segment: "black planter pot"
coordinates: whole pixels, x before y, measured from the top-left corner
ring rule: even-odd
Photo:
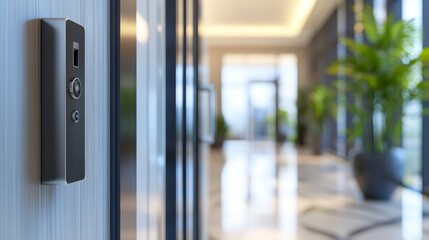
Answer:
[[[396,188],[401,181],[404,174],[405,160],[405,151],[401,148],[394,148],[382,154],[376,154],[360,153],[356,155],[354,165],[354,174],[360,189],[366,199],[377,200],[389,200],[394,192]]]
[[[225,137],[223,136],[216,135],[215,138],[215,140],[213,144],[212,145],[213,148],[222,148],[225,140]]]
[[[317,134],[314,134],[311,139],[311,143],[312,151],[314,155],[321,155],[323,151],[323,149],[321,135]]]

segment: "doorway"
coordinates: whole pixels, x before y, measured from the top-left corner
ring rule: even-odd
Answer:
[[[289,141],[294,141],[296,133],[295,127],[296,123],[297,113],[296,105],[298,84],[297,61],[296,55],[292,54],[225,54],[222,59],[221,99],[222,107],[221,112],[225,120],[229,127],[229,132],[228,139],[235,140],[246,140],[257,139]]]

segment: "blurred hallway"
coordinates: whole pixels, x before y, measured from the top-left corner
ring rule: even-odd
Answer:
[[[0,94],[0,240],[330,240],[429,240],[429,13],[429,0],[141,0],[7,1],[0,2],[0,45],[5,47],[0,63],[1,90]]]
[[[429,239],[429,218],[423,217],[429,213],[429,202],[420,195],[408,190],[398,189],[390,202],[363,201],[351,172],[350,163],[331,154],[315,156],[305,149],[297,149],[291,143],[286,143],[279,147],[277,155],[275,143],[271,142],[227,141],[222,150],[211,150],[209,200],[209,222],[208,231],[209,239],[229,240],[250,239],[359,239]]]

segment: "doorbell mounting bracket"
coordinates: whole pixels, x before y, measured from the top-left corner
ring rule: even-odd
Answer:
[[[82,26],[68,19],[60,18],[53,19],[41,19],[41,116],[42,128],[41,180],[43,184],[67,184],[82,180],[85,176],[85,56],[85,32]]]

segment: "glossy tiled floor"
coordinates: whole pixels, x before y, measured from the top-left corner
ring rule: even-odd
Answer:
[[[230,141],[225,144],[223,151],[212,150],[210,163],[209,214],[208,234],[210,239],[238,240],[243,239],[262,239],[266,240],[287,239],[317,240],[322,239],[387,239],[391,240],[402,239],[416,240],[421,239],[429,239],[429,219],[424,217],[429,211],[429,206],[420,195],[408,190],[399,189],[391,202],[367,202],[362,199],[353,180],[348,162],[331,155],[314,156],[304,151],[298,151],[288,143],[276,149],[274,143],[266,142],[253,143],[241,141]]]

